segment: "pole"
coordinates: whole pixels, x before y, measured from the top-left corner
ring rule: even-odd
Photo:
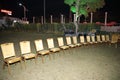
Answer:
[[[44,25],[46,22],[46,12],[45,9],[46,11],[45,7],[46,9],[45,4],[46,1],[44,0],[43,4],[45,5],[43,5],[44,11]]]
[[[53,22],[53,18],[51,14],[50,16],[50,22],[52,25]]]
[[[105,27],[107,24],[107,12],[105,12]]]
[[[90,22],[92,25],[93,21],[93,13],[91,11],[91,18]]]
[[[27,9],[26,8],[23,4],[19,3],[19,6],[22,6],[24,11],[24,15],[23,20],[27,20],[26,17],[26,13]]]
[[[61,16],[61,23],[62,25],[64,21],[63,20],[64,17],[62,13]]]
[[[24,20],[26,20],[26,8],[23,4],[24,12]]]

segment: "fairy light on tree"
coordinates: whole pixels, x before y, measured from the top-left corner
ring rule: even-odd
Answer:
[[[77,35],[78,33],[78,26],[77,22],[79,17],[82,15],[85,15],[83,16],[87,17],[89,12],[96,12],[97,9],[102,8],[105,4],[104,0],[64,0],[64,3],[70,6],[70,10],[74,13],[75,13],[75,20],[74,22],[76,29],[75,31]]]

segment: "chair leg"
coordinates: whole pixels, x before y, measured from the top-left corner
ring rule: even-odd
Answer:
[[[53,59],[55,59],[55,52],[53,52]]]
[[[37,64],[37,57],[35,57],[35,64]]]
[[[68,51],[68,55],[72,53],[71,48],[69,48]]]
[[[22,70],[22,60],[20,60],[21,68]]]
[[[48,57],[49,55],[49,60],[51,60],[51,56],[49,52]]]
[[[43,55],[41,55],[42,63],[44,63]]]
[[[117,48],[117,42],[115,45],[115,48]]]
[[[8,71],[9,74],[11,74],[10,65],[11,64],[7,63]]]
[[[64,55],[65,55],[65,51],[63,50],[62,50]]]
[[[25,68],[26,70],[26,61],[27,60],[23,59]]]

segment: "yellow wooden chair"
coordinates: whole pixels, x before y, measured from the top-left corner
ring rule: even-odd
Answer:
[[[65,45],[63,39],[63,37],[58,37],[57,39],[59,47],[63,50],[69,49],[69,46]]]
[[[96,44],[99,43],[95,40],[95,36],[92,35],[91,37],[91,41]]]
[[[93,44],[94,42],[91,41],[91,36],[87,35],[86,38],[87,43],[89,44]]]
[[[102,43],[100,35],[96,35],[96,38],[98,43]]]
[[[39,40],[34,40],[36,52],[38,57],[38,55],[40,55],[42,59],[42,63],[44,63],[44,57],[45,55],[49,55],[49,60],[50,58],[50,50],[45,50],[43,46],[43,42],[42,39],[37,39]]]
[[[110,42],[110,36],[109,35],[105,35],[106,41],[109,42]]]
[[[17,57],[15,53],[14,47],[14,43],[3,43],[5,44],[1,44],[1,48],[4,60],[3,69],[6,65],[8,67],[8,71],[10,75],[11,73],[10,65],[17,62],[23,63],[22,62],[22,61],[21,57]],[[22,63],[21,65],[22,68]]]
[[[53,38],[47,38],[47,44],[50,51],[51,52],[55,53],[60,51],[60,48],[54,46],[54,42]]]
[[[116,34],[112,34],[112,35],[111,39],[110,44],[115,44],[115,48],[117,48],[117,44],[119,36]]]
[[[77,37],[78,36],[72,36],[73,41],[73,45],[74,44],[79,47],[80,46],[83,44],[79,43],[78,44]]]
[[[71,48],[75,48],[77,46],[74,44],[72,44],[71,38],[72,37],[68,36],[66,38],[67,45]]]
[[[107,42],[105,36],[106,35],[101,35],[101,38],[102,42],[105,42],[103,43]]]
[[[30,41],[21,41],[20,43],[21,55],[24,62],[26,68],[26,60],[33,59],[35,59],[35,64],[36,62],[37,55],[36,54],[31,52]]]
[[[84,36],[80,36],[80,43],[84,45],[85,45],[89,44],[85,41],[85,37]]]

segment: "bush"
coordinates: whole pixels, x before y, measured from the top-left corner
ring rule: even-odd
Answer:
[[[70,22],[72,23],[67,23],[63,25],[64,24],[57,23],[49,24],[51,23],[42,24],[38,23],[32,24],[34,23],[29,24],[25,24],[15,23],[14,25],[14,29],[16,31],[22,31],[29,32],[27,31],[31,32],[35,32],[46,33],[62,33],[63,34],[65,30],[65,29],[75,31],[75,27],[74,23]],[[88,24],[79,24],[78,32],[79,31],[80,32],[88,32],[94,29],[99,32],[100,30],[100,25],[87,23]],[[11,29],[8,30],[10,30],[13,29],[12,27]]]

